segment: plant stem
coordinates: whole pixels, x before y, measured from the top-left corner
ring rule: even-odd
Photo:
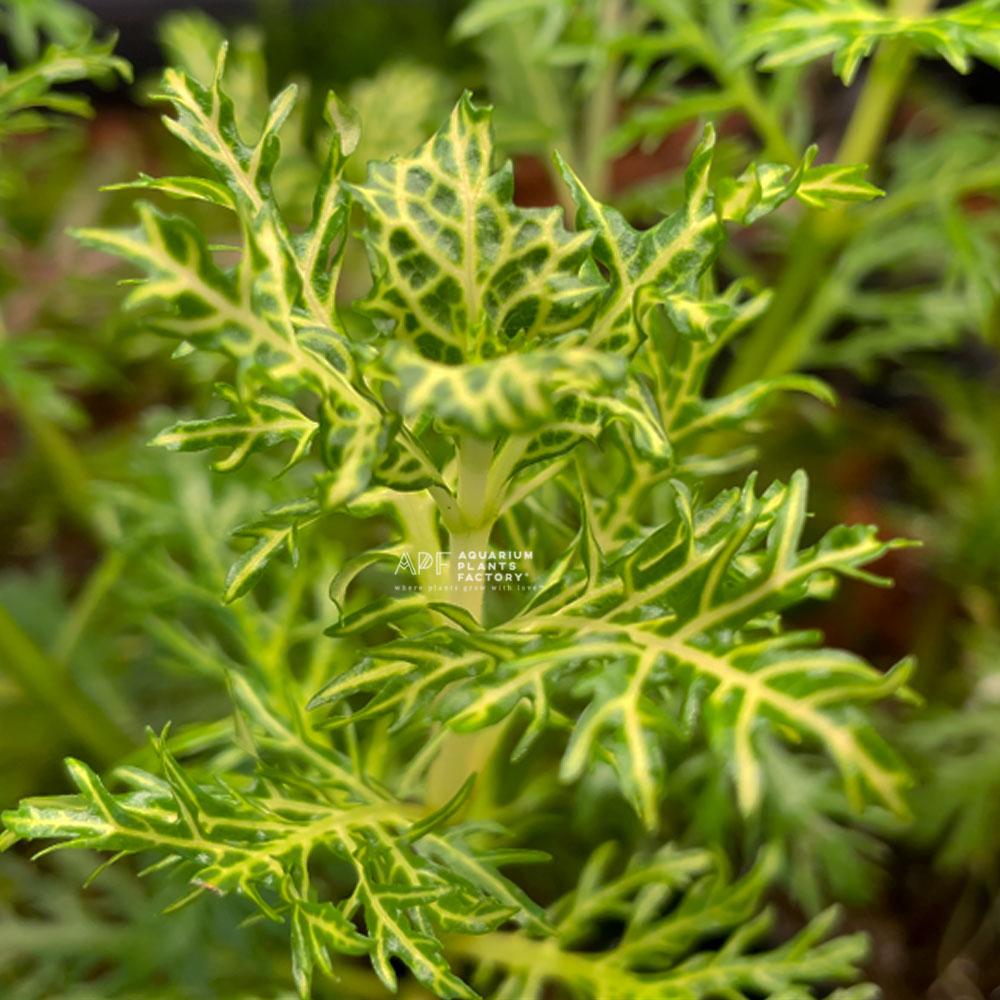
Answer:
[[[620,60],[609,55],[586,107],[581,133],[579,162],[584,183],[593,196],[599,200],[606,200],[611,186],[611,168],[606,149],[606,140],[615,118],[616,93]],[[601,6],[599,33],[603,40],[609,40],[613,35],[623,15],[624,7],[622,0],[606,0]]]
[[[126,557],[120,549],[112,549],[106,553],[88,578],[56,635],[52,650],[54,658],[61,663],[67,663],[96,612],[120,578],[126,566]]]
[[[807,214],[800,223],[792,239],[784,270],[778,281],[771,307],[754,332],[743,344],[723,383],[723,391],[730,391],[759,378],[779,375],[797,369],[807,358],[816,333],[816,327],[797,323],[820,280],[818,276],[826,273],[843,237],[846,209],[841,206],[825,212]],[[913,50],[904,40],[895,40],[883,44],[875,55],[866,81],[846,129],[835,160],[842,163],[869,163],[877,159],[893,115],[915,61]],[[895,12],[914,17],[921,15],[932,6],[934,0],[898,0],[894,5]]]
[[[89,494],[89,476],[80,454],[71,441],[56,424],[48,420],[26,399],[22,399],[11,388],[4,393],[5,399],[33,439],[50,478],[53,489],[67,512],[83,526],[92,531],[93,526],[87,501]],[[0,314],[0,340],[9,336],[2,314]]]
[[[453,602],[466,609],[479,621],[482,617],[485,591],[476,584],[463,583],[459,578],[465,570],[458,555],[462,553],[482,551],[488,543],[491,526],[471,531],[451,534],[450,565]]]
[[[761,94],[752,71],[744,67],[728,76],[725,81],[738,97],[741,106],[750,123],[764,142],[765,152],[788,164],[794,163],[798,158],[798,154],[786,137],[780,123]]]
[[[394,502],[406,527],[407,539],[418,552],[437,554],[442,547],[437,522],[438,505],[429,493],[411,492],[399,494]],[[444,581],[439,578],[436,561],[425,568],[417,568],[421,585],[429,592],[440,587]]]
[[[458,553],[483,550],[488,544],[496,516],[496,505],[489,489],[490,472],[493,456],[493,442],[464,434],[458,442],[457,499],[457,520],[447,526],[449,533],[449,557],[453,601],[470,612],[477,620],[481,620],[483,611],[484,589],[461,581],[458,577],[462,574],[461,560],[457,559]]]
[[[905,40],[893,40],[882,45],[874,58],[865,84],[836,154],[837,161],[849,163],[864,162],[872,158],[882,146],[899,99],[915,62],[915,53]],[[902,13],[918,16],[926,11],[932,4],[929,0],[905,0],[894,5]]]
[[[485,588],[476,583],[464,582],[458,578],[465,572],[457,555],[463,552],[477,552],[486,549],[498,512],[498,496],[490,473],[493,466],[493,442],[462,434],[457,443],[457,492],[455,512],[442,514],[449,536],[449,562],[451,577],[451,602],[467,610],[478,622],[483,618]],[[440,740],[440,750],[427,772],[426,799],[430,805],[440,805],[448,801],[472,773],[481,773],[493,755],[502,734],[502,725],[498,724],[473,733],[449,733]]]
[[[133,743],[127,734],[94,703],[84,691],[79,688],[62,665],[45,655],[3,606],[0,606],[0,658],[6,672],[13,676],[27,694],[50,709],[60,720],[68,732],[102,766],[112,765],[132,749]]]

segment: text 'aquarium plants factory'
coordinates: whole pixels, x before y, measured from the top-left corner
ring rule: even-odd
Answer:
[[[1000,0],[246,0],[226,3],[0,0],[0,998],[10,1000],[998,1000],[1000,989]]]

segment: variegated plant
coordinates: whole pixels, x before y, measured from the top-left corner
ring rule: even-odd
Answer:
[[[830,401],[821,382],[797,375],[750,383],[722,395],[709,391],[711,365],[764,311],[768,294],[746,282],[720,287],[713,266],[730,228],[797,202],[814,206],[878,196],[857,164],[814,166],[814,148],[795,167],[758,163],[736,178],[715,177],[710,126],[691,153],[681,208],[642,231],[593,197],[567,164],[559,163],[577,210],[571,227],[560,210],[517,206],[511,165],[494,163],[489,111],[464,95],[443,127],[415,152],[369,166],[364,182],[348,183],[343,172],[360,136],[354,115],[331,95],[326,108],[332,139],[306,228],[289,223],[271,185],[295,88],[277,95],[258,137],[242,136],[223,81],[225,49],[211,85],[170,69],[160,95],[176,112],[165,124],[206,165],[204,175],[139,180],[143,191],[206,203],[224,218],[229,241],[216,246],[190,218],[140,202],[135,229],[81,231],[84,243],[124,258],[139,271],[128,300],[149,326],[176,340],[176,356],[209,351],[228,359],[217,412],[166,426],[152,442],[174,450],[218,449],[222,472],[277,450],[286,478],[235,532],[247,542],[221,587],[217,643],[160,627],[175,653],[227,678],[238,722],[191,739],[153,738],[158,773],[131,765],[104,780],[79,761],[68,764],[77,795],[29,800],[4,815],[4,843],[39,838],[153,859],[153,869],[183,871],[193,894],[238,892],[291,932],[294,980],[308,997],[316,967],[332,972],[335,956],[367,955],[386,988],[395,989],[400,962],[437,997],[539,997],[554,983],[578,997],[808,996],[856,977],[864,945],[855,937],[821,943],[830,921],[823,917],[787,944],[762,950],[767,918],[753,918],[772,860],[730,887],[709,854],[655,846],[670,762],[706,750],[731,777],[731,793],[745,817],[757,816],[770,792],[762,755],[777,740],[825,755],[853,802],[904,812],[904,771],[865,713],[867,703],[905,690],[906,663],[884,675],[848,652],[824,648],[817,634],[783,627],[783,612],[807,599],[829,597],[839,575],[883,582],[863,569],[893,546],[866,527],[840,527],[808,540],[805,474],[759,489],[752,474],[732,489],[712,488],[708,477],[744,467],[752,455],[747,434],[776,393],[799,390]],[[510,753],[522,761],[553,740],[561,747],[560,779],[574,787],[605,773],[635,810],[650,849],[614,877],[602,851],[563,900],[546,910],[498,868],[539,858],[500,844],[489,798],[478,798],[473,773]],[[361,522],[341,550],[328,605],[297,631],[292,626],[318,582],[316,554],[345,515]],[[521,556],[532,585],[492,591],[462,571],[494,549]],[[358,302],[338,297],[339,269],[356,224],[369,258],[372,287]],[[621,935],[602,953],[585,947],[597,923],[624,919]],[[178,759],[213,743],[215,781]],[[215,543],[209,532],[190,538],[198,565]],[[204,605],[204,584],[168,588]],[[729,938],[718,952],[700,950],[704,938]],[[397,770],[377,767],[389,743]],[[868,997],[864,986],[830,995]],[[258,605],[255,583],[274,598]],[[401,588],[400,566],[417,571]],[[297,568],[274,558],[288,549]]]

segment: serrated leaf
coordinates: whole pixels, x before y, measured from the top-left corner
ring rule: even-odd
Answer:
[[[223,44],[217,57],[215,77],[211,86],[204,86],[192,77],[170,67],[165,71],[160,92],[155,95],[157,99],[171,103],[177,112],[177,119],[165,118],[164,123],[169,130],[205,161],[224,181],[234,197],[256,210],[271,194],[270,180],[280,152],[278,134],[295,101],[297,88],[292,84],[274,98],[260,136],[253,145],[244,144],[240,137],[232,101],[221,88],[228,45]]]
[[[141,190],[158,192],[179,200],[196,200],[230,209],[235,209],[236,203],[231,193],[225,186],[210,179],[190,176],[154,177],[141,173],[137,180],[108,185],[102,190],[109,191],[132,190]]]
[[[370,313],[391,325],[396,338],[410,342],[425,358],[453,363],[495,357],[514,343],[533,343],[581,327],[602,285],[599,274],[587,265],[590,236],[587,232],[569,233],[563,228],[560,209],[522,209],[512,204],[513,174],[510,164],[492,172],[493,144],[489,109],[475,106],[467,93],[456,107],[447,125],[411,156],[370,165],[367,182],[350,188],[366,213],[365,237],[376,283],[365,305]]]
[[[724,231],[716,213],[708,179],[715,139],[714,130],[706,128],[702,140],[692,155],[685,176],[684,207],[643,232],[636,231],[616,209],[601,204],[593,198],[565,160],[557,157],[557,163],[577,205],[577,225],[595,231],[594,254],[609,273],[609,285],[601,300],[588,337],[588,344],[594,348],[629,354],[638,343],[639,335],[633,319],[635,295],[645,286],[652,286],[663,292],[691,289],[698,278],[715,258],[724,237]]]
[[[811,145],[795,168],[773,164],[752,165],[738,179],[723,179],[719,186],[719,211],[724,219],[748,225],[794,198],[812,208],[828,208],[838,203],[868,201],[885,193],[864,179],[865,165],[828,164],[812,166],[818,149]]]
[[[814,209],[825,209],[842,202],[867,201],[885,194],[884,191],[864,179],[863,175],[866,169],[865,165],[849,165],[827,164],[807,170],[796,191],[796,198]]]

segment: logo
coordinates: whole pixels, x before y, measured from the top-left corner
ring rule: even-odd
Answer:
[[[457,590],[483,592],[523,591],[533,589],[534,585],[529,568],[534,559],[532,550],[462,550],[454,553],[441,551],[407,550],[400,555],[393,574],[400,580],[394,589],[401,591],[453,592]]]

